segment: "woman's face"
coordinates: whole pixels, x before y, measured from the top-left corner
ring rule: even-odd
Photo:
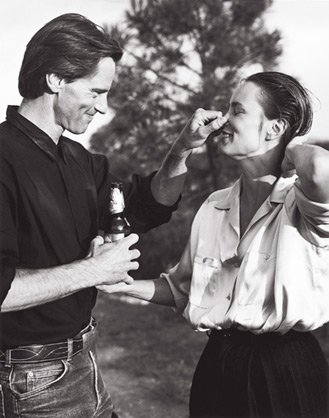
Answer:
[[[267,141],[266,139],[271,129],[273,122],[265,116],[262,105],[260,104],[259,97],[262,89],[252,82],[243,82],[236,90],[233,94],[230,103],[229,109],[226,115],[229,123],[218,137],[218,147],[221,152],[238,160],[263,154],[275,146],[274,141]]]

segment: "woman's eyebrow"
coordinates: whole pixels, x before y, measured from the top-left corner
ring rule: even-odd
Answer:
[[[234,101],[229,104],[233,107],[239,107],[243,108],[243,106],[240,102]]]

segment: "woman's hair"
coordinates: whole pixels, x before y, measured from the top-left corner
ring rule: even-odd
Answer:
[[[49,91],[46,82],[46,75],[52,73],[63,79],[67,82],[71,82],[79,78],[86,77],[94,72],[99,62],[103,58],[110,57],[116,62],[120,60],[122,56],[122,51],[118,42],[110,37],[104,30],[80,14],[68,13],[60,16],[52,20],[45,25],[35,34],[27,45],[19,76],[19,92],[24,98],[33,99],[39,97],[45,92]]]
[[[294,78],[286,74],[278,72],[260,72],[247,77],[245,81],[253,82],[261,88],[261,92],[260,101],[266,117],[270,119],[280,119],[285,121],[287,125],[284,135],[284,139],[286,144],[296,136],[301,136],[306,134],[310,130],[313,119],[313,114],[310,96],[308,91]]]

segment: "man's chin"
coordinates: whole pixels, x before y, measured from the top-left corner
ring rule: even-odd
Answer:
[[[87,130],[89,125],[85,125],[87,126],[79,127],[75,128],[67,129],[70,133],[77,135],[85,133]]]

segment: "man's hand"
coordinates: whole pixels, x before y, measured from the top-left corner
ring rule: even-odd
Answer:
[[[193,149],[202,146],[210,134],[219,129],[226,123],[227,118],[223,116],[221,112],[198,109],[193,115],[184,128],[172,146],[169,152],[166,156],[160,168],[153,178],[151,184],[151,191],[156,201],[165,206],[170,206],[177,202],[182,190],[188,169],[187,164],[188,157],[191,155]]]
[[[227,118],[223,116],[222,112],[216,111],[206,110],[199,108],[192,116],[180,134],[176,142],[175,147],[179,148],[183,151],[190,150],[202,146],[211,133],[219,129],[227,122]]]
[[[133,282],[133,278],[128,273],[129,271],[138,269],[139,265],[137,261],[133,261],[141,255],[138,249],[131,249],[129,248],[139,240],[138,235],[134,234],[130,234],[130,235],[114,243],[106,242],[102,236],[98,235],[92,240],[87,258],[95,275],[99,279],[95,286],[102,285],[112,285],[117,283],[121,283],[129,284]]]

